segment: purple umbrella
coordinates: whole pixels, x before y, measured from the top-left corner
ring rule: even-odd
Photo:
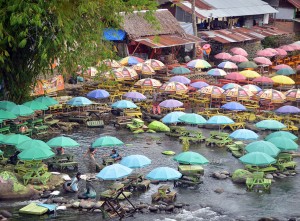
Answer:
[[[146,96],[145,96],[142,94],[138,92],[127,92],[127,93],[123,95],[123,96],[127,98],[139,100],[143,100],[147,99]]]
[[[175,76],[169,79],[171,80],[168,81],[173,82],[179,82],[183,84],[190,84],[191,80],[186,77],[182,76]]]
[[[160,103],[159,105],[160,107],[171,108],[175,108],[183,106],[183,103],[177,100],[173,99],[169,99],[167,100],[166,100]]]
[[[294,106],[286,105],[287,106],[283,106],[279,108],[276,111],[275,109],[275,113],[284,114],[293,114],[300,113],[300,109],[299,108]]]
[[[210,85],[205,82],[199,81],[195,82],[189,85],[195,88],[200,89],[203,87],[209,86]]]

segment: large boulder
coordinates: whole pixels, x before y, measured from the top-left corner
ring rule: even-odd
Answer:
[[[169,132],[170,130],[170,128],[168,126],[161,122],[157,121],[155,121],[151,122],[148,126],[148,128],[157,132]]]
[[[246,170],[241,169],[237,169],[236,172],[235,170],[232,176],[232,181],[236,183],[246,183],[246,179],[249,177],[252,177],[252,173]]]

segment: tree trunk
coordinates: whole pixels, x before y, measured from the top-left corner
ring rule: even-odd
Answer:
[[[195,0],[193,0],[191,1],[192,5],[192,23],[194,35],[197,36],[197,19],[195,13]],[[194,44],[193,53],[193,58],[197,57],[196,56],[196,44]]]

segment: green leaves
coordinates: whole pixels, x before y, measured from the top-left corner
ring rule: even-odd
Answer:
[[[21,43],[20,41],[18,45],[20,48],[24,48],[26,46],[27,40],[28,39],[25,39],[21,40]]]

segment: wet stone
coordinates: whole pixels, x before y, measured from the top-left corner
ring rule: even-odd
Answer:
[[[268,179],[273,179],[273,175],[271,174],[267,174],[265,177]]]
[[[214,190],[214,192],[220,194],[224,192],[224,189],[220,188],[218,188]]]
[[[1,209],[0,214],[6,218],[8,218],[12,217],[12,215],[9,211],[5,210],[2,210]]]
[[[175,205],[170,205],[166,207],[166,211],[171,212],[173,211],[175,207],[173,206]]]
[[[155,206],[150,206],[149,209],[150,212],[157,212],[158,210],[159,209]]]

